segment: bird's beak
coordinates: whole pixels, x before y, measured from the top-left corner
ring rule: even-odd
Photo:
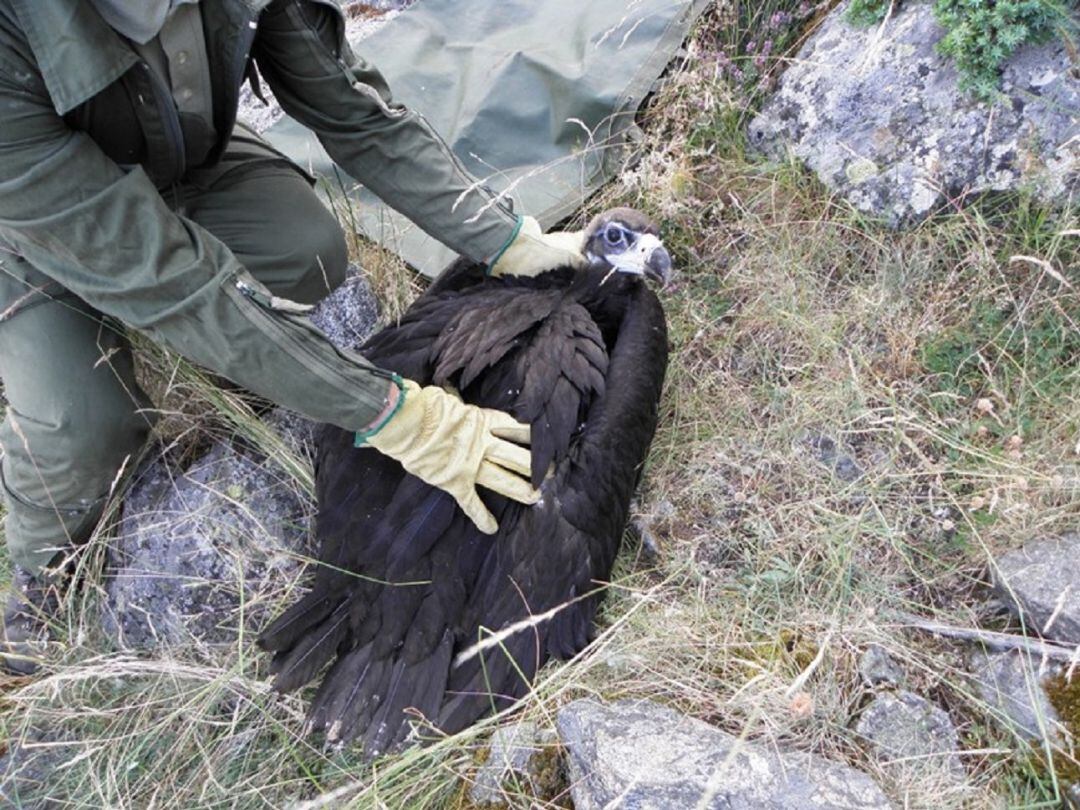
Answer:
[[[651,234],[645,234],[638,238],[632,248],[619,255],[608,258],[616,271],[636,275],[641,275],[651,279],[666,287],[671,278],[672,264],[670,255],[658,237]]]
[[[670,254],[662,244],[658,244],[647,257],[645,264],[645,275],[665,288],[671,280],[673,264]]]

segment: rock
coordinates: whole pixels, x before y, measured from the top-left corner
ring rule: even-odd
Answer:
[[[562,743],[568,750],[572,796],[576,810],[594,810],[616,806],[629,810],[669,810],[673,808],[700,808],[704,810],[806,810],[828,808],[886,808],[890,806],[880,788],[866,775],[846,765],[805,753],[777,753],[773,748],[746,743],[714,727],[651,702],[621,701],[608,706],[586,699],[573,702],[558,711],[557,726]]]
[[[217,644],[233,643],[241,626],[255,633],[280,610],[282,602],[276,591],[297,576],[304,559],[315,555],[311,527],[314,504],[285,470],[241,441],[219,441],[184,470],[167,454],[150,462],[136,476],[127,495],[117,537],[110,545],[106,567],[106,597],[102,620],[105,632],[122,646],[143,648],[190,643]],[[370,288],[354,267],[345,283],[319,306],[311,317],[337,345],[351,347],[361,342],[374,328],[378,312]],[[309,449],[313,424],[301,416],[278,410],[264,418],[301,456]]]
[[[996,710],[996,716],[1014,732],[1032,739],[1042,739],[1046,734],[1053,742],[1067,738],[1059,717],[1042,687],[1044,678],[1057,672],[1040,673],[1038,660],[1030,657],[1019,650],[1003,653],[989,653],[979,652],[972,655],[969,665],[981,698]]]
[[[866,649],[861,656],[859,662],[859,671],[865,684],[872,687],[880,685],[897,686],[903,682],[903,672],[893,660],[885,649],[872,643]]]
[[[316,307],[310,318],[311,322],[325,333],[335,346],[347,348],[355,348],[365,341],[373,332],[379,317],[379,305],[371,288],[362,271],[354,265],[349,267],[345,281]]]
[[[853,483],[864,475],[864,471],[856,461],[849,455],[840,451],[835,440],[828,436],[819,434],[811,434],[804,439],[817,460],[830,469],[839,480],[845,483]]]
[[[1072,66],[1066,45],[1059,36],[1044,44],[1024,46],[1009,59],[1003,73],[1003,98],[989,105],[957,89],[957,72],[951,60],[938,54],[935,46],[944,34],[927,2],[904,2],[883,26],[853,27],[845,18],[847,2],[834,10],[793,59],[774,94],[749,126],[750,143],[778,160],[789,152],[807,164],[829,188],[839,193],[860,210],[879,216],[895,227],[918,221],[944,204],[966,194],[1031,187],[1042,200],[1065,205],[1080,192],[1080,138],[1076,112],[1080,107],[1080,84],[1071,75]]]
[[[552,792],[552,783],[560,782],[559,774],[558,739],[551,729],[541,729],[533,722],[521,722],[500,728],[491,737],[488,757],[478,771],[469,793],[472,803],[482,806],[504,806],[509,803],[507,793],[512,790],[511,795],[523,793],[535,797],[549,797]]]
[[[176,470],[168,457],[156,461],[135,480],[126,501],[118,536],[110,547],[107,565],[107,598],[103,619],[104,630],[124,647],[143,647],[187,643],[193,639],[206,643],[229,643],[243,623],[249,632],[264,625],[281,600],[270,597],[274,589],[294,577],[301,563],[297,557],[315,553],[309,542],[313,506],[282,470],[253,452],[222,441],[184,471]]]
[[[1047,637],[1071,644],[1080,644],[1080,533],[1073,532],[1029,544],[1018,550],[1005,554],[996,560],[995,590],[1008,607],[1023,618],[1029,628]]]
[[[947,713],[924,698],[906,690],[880,692],[859,716],[855,731],[869,741],[881,759],[882,768],[902,784],[938,777],[947,781],[958,782],[964,780],[965,772],[958,753],[958,737],[954,726]]]
[[[59,730],[30,725],[13,734],[6,740],[5,750],[0,755],[0,806],[30,810],[41,810],[62,807],[73,797],[57,795],[56,771],[74,759],[86,746],[65,738]]]

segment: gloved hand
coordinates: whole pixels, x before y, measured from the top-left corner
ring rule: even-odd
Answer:
[[[541,496],[529,483],[531,455],[529,450],[512,442],[529,443],[530,429],[503,412],[466,404],[455,395],[435,386],[422,387],[411,380],[404,380],[398,396],[404,398],[389,418],[371,432],[357,435],[357,443],[365,443],[400,462],[406,471],[453,496],[466,514],[483,533],[492,534],[498,529],[497,522],[478,496],[476,486],[483,486],[521,503],[534,504]]]
[[[551,269],[567,265],[580,269],[588,264],[582,252],[584,238],[583,231],[543,233],[538,221],[532,217],[527,216],[522,218],[517,234],[490,265],[490,275],[495,276],[511,275],[534,276]]]

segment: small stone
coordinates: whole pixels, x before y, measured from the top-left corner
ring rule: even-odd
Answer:
[[[557,758],[556,748],[559,742],[553,730],[540,728],[533,722],[522,722],[497,729],[490,739],[488,758],[479,769],[469,793],[472,803],[483,806],[507,806],[507,790],[512,789],[514,794],[524,792],[532,796],[542,797],[551,780],[551,763],[544,760]]]
[[[58,795],[56,773],[80,754],[86,744],[66,737],[61,730],[32,725],[12,735],[0,753],[0,806],[14,808],[39,808],[46,810],[62,806],[61,798],[70,799],[75,797]]]
[[[793,695],[789,702],[789,710],[793,716],[799,719],[805,719],[811,717],[815,710],[816,705],[812,695],[805,691],[800,690]]]
[[[1031,543],[1018,550],[1004,554],[996,560],[995,587],[998,594],[1013,612],[1021,616],[1031,629],[1047,637],[1071,644],[1080,644],[1080,533],[1073,532]]]
[[[312,323],[326,334],[334,345],[344,348],[356,348],[372,334],[379,317],[379,305],[374,293],[362,270],[352,264],[347,271],[346,280],[335,290],[318,304],[311,316]]]
[[[813,452],[818,461],[830,468],[837,478],[846,483],[852,483],[862,477],[864,472],[857,462],[850,456],[842,452],[834,439],[826,435],[820,434],[811,434],[804,439]]]
[[[878,645],[870,644],[861,656],[859,662],[859,671],[866,685],[873,687],[878,685],[899,686],[903,680],[903,673],[899,666],[894,662],[886,650]]]
[[[903,783],[934,776],[941,776],[950,781],[963,781],[964,770],[958,754],[958,740],[955,728],[947,713],[924,698],[909,691],[902,690],[895,692],[880,692],[861,714],[856,726],[856,732],[869,741],[883,761],[882,767]]]
[[[1060,718],[1042,687],[1043,677],[1049,673],[1040,673],[1038,660],[1020,651],[989,653],[979,652],[972,655],[969,666],[982,699],[997,710],[995,714],[1012,730],[1030,739],[1041,739],[1047,735],[1053,741],[1064,739]]]
[[[568,753],[572,799],[577,810],[597,810],[613,806],[636,810],[670,810],[674,808],[698,808],[702,810],[765,810],[827,808],[889,808],[889,801],[869,776],[847,765],[802,752],[779,753],[773,748],[745,742],[708,724],[649,701],[620,701],[607,706],[586,698],[564,706],[557,715],[558,734]]]

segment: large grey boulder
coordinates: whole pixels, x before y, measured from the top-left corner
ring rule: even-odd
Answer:
[[[883,769],[898,783],[903,784],[933,780],[946,783],[963,781],[965,773],[958,752],[959,748],[957,732],[947,713],[924,698],[906,690],[893,692],[884,691],[877,694],[860,715],[855,728],[856,732],[870,743]]]
[[[822,810],[829,808],[886,808],[890,806],[882,791],[867,775],[848,766],[803,752],[787,753],[741,741],[724,731],[651,702],[619,701],[608,706],[588,699],[575,701],[558,711],[557,730],[568,753],[573,802],[577,810],[595,810],[616,806],[624,810],[669,810],[673,808],[700,808],[704,810]]]
[[[110,545],[103,624],[106,633],[128,648],[184,644],[194,640],[208,644],[232,642],[242,624],[250,631],[263,625],[281,601],[271,594],[295,576],[301,559],[314,551],[309,544],[312,506],[284,471],[252,451],[230,443],[218,443],[186,470],[176,470],[166,457],[153,462],[135,481],[127,498],[117,539]]]
[[[314,503],[297,482],[283,467],[242,441],[217,441],[200,457],[183,468],[166,452],[138,472],[124,501],[122,521],[107,555],[103,628],[120,646],[145,648],[162,645],[225,644],[234,642],[241,627],[249,633],[259,630],[284,605],[282,586],[295,580],[304,562],[316,553],[311,532]],[[378,309],[368,284],[354,268],[345,283],[319,306],[311,318],[339,346],[352,347],[362,342],[375,328]],[[275,410],[264,418],[302,462],[310,449],[313,424],[297,415]]]
[[[1047,637],[1072,644],[1080,644],[1080,533],[1074,532],[1032,543],[998,558],[995,567],[995,587],[999,595],[1011,609],[1023,618],[1029,628]]]
[[[919,220],[947,202],[969,193],[1030,187],[1043,199],[1064,204],[1080,192],[1080,84],[1073,75],[1069,52],[1061,39],[1019,49],[1004,68],[1002,97],[990,105],[958,90],[956,68],[935,47],[945,32],[934,20],[930,3],[907,0],[882,26],[854,27],[845,20],[847,2],[836,8],[807,42],[781,78],[778,89],[749,127],[750,143],[779,160],[790,152],[814,171],[823,182],[859,208],[897,226]]]

